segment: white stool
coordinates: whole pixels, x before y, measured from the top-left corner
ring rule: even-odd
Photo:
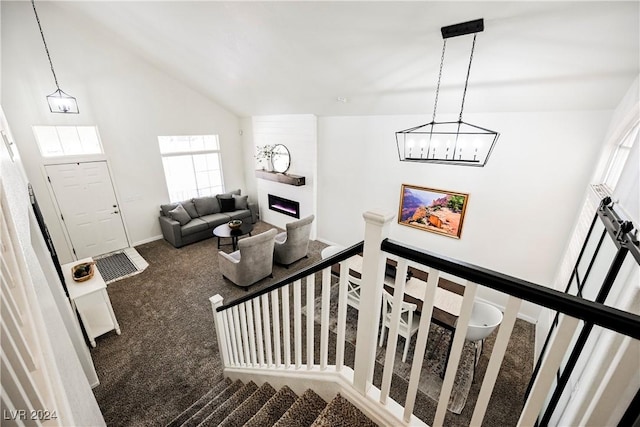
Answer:
[[[503,315],[501,311],[494,306],[484,302],[474,301],[471,316],[465,338],[474,343],[475,350],[474,363],[474,371],[483,348],[484,339],[488,337],[502,321]],[[481,343],[480,352],[478,352],[478,343]]]

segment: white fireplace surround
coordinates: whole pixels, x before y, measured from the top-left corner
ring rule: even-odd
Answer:
[[[317,118],[313,115],[280,115],[276,116],[252,116],[253,147],[280,144],[286,145],[291,154],[291,164],[288,172],[305,177],[305,185],[297,186],[256,178],[256,190],[261,220],[284,230],[288,222],[296,221],[295,217],[269,209],[268,194],[299,202],[299,219],[314,214],[317,218],[317,185],[316,181],[317,171]],[[312,241],[316,239],[317,220],[313,222],[310,237]]]

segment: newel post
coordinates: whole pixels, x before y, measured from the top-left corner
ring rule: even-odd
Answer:
[[[227,342],[225,325],[223,313],[215,310],[223,305],[223,299],[221,295],[217,294],[209,299],[211,303],[212,307],[215,326],[220,357],[222,358],[224,368],[229,366],[229,349],[227,347]]]
[[[385,215],[368,211],[363,214],[365,222],[365,229],[361,287],[357,331],[357,340],[354,370],[354,388],[364,395],[372,383],[375,362],[378,328],[379,328],[383,283],[386,260],[381,251],[381,243],[388,235],[390,223],[394,215]]]

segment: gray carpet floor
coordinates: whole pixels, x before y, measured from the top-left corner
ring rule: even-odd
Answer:
[[[218,271],[217,242],[213,238],[177,249],[162,239],[135,248],[150,265],[143,273],[109,284],[108,292],[123,335],[108,333],[97,339],[97,346],[91,352],[101,384],[93,390],[108,426],[151,426],[166,425],[223,379],[209,298],[216,294],[222,295],[226,303],[245,295],[246,291],[223,279]],[[515,327],[484,425],[515,426],[533,364],[533,325],[518,320]],[[475,404],[494,338],[490,337],[486,343],[465,408],[460,415],[448,413],[445,424],[450,426],[467,425]],[[273,267],[274,278],[267,278],[253,286],[250,291],[261,289],[273,282],[320,260],[320,251],[326,246],[319,242],[311,242],[309,256],[286,269],[278,266]],[[430,424],[435,412],[435,402],[420,392],[416,401],[415,414]],[[390,396],[401,403],[405,400],[407,384],[401,377],[394,376]],[[353,367],[354,347],[347,343],[345,363]],[[383,370],[377,364],[374,376],[374,384],[380,385]],[[257,223],[254,234],[271,229],[269,224]],[[331,346],[335,349],[335,334]],[[231,246],[222,248],[228,252]]]

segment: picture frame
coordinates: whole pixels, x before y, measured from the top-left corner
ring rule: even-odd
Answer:
[[[464,219],[469,198],[469,194],[442,190],[406,184],[402,184],[400,198],[398,217],[398,223],[402,225],[443,235],[449,237],[460,239]]]

